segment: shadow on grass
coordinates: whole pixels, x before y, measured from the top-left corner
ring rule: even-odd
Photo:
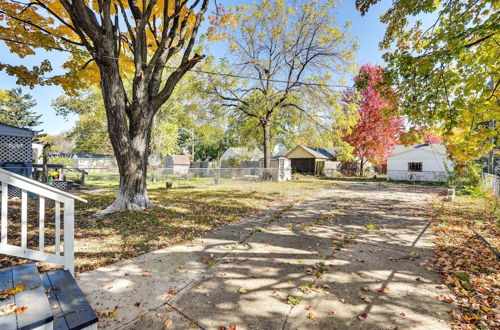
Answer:
[[[101,220],[92,220],[91,215],[111,204],[116,196],[116,192],[109,190],[83,192],[82,195],[89,203],[76,202],[75,208],[77,221],[75,225],[75,264],[77,272],[82,272],[122,260],[132,258],[145,253],[206,236],[209,232],[228,224],[236,222],[252,213],[270,206],[271,202],[284,197],[289,193],[295,193],[305,188],[314,189],[330,186],[316,179],[314,187],[309,179],[285,184],[272,182],[238,185],[189,188],[185,187],[174,189],[158,188],[149,190],[150,199],[158,206],[141,212],[124,212],[111,215]],[[38,249],[38,199],[29,198],[28,235],[28,248]],[[9,243],[20,244],[20,211],[18,202],[11,202],[9,213]],[[46,225],[45,238],[46,246],[53,249],[55,240],[54,205],[48,202],[46,210]],[[20,261],[7,257],[2,265],[10,265]]]

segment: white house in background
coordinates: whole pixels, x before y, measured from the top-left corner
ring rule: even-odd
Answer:
[[[447,158],[444,144],[418,144],[420,145],[410,146],[399,145],[392,151],[392,155],[387,158],[387,180],[431,181],[446,181],[448,175],[447,168],[449,171],[453,170],[453,163]]]

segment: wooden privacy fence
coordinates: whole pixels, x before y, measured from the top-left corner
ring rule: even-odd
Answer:
[[[62,265],[73,274],[74,270],[74,201],[78,200],[86,202],[86,200],[36,181],[8,171],[0,169],[1,195],[0,250],[1,254],[29,259],[39,261],[54,263]],[[21,192],[21,216],[20,220],[21,224],[21,238],[20,245],[9,244],[8,237],[9,223],[8,219],[9,213],[9,189],[19,189]],[[46,252],[45,239],[45,227],[46,203],[51,200],[54,201],[55,209],[55,244],[54,253]],[[38,216],[38,250],[28,245],[28,198],[38,199],[38,210],[37,214],[30,214],[31,218]],[[61,237],[63,240],[63,249],[61,252]],[[61,233],[61,219],[63,226],[63,230]],[[62,220],[61,213],[63,214]]]

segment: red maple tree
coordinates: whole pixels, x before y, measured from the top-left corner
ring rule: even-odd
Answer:
[[[383,80],[384,68],[377,65],[375,66],[366,64],[361,67],[358,74],[354,80],[361,96],[359,103],[359,112],[360,118],[356,125],[349,134],[344,137],[344,140],[354,147],[354,155],[359,159],[360,165],[360,175],[363,175],[363,171],[364,167],[368,161],[374,164],[384,164],[394,146],[398,143],[398,137],[403,125],[403,121],[395,116],[386,114],[386,110],[395,106],[396,93],[390,87],[382,87]]]

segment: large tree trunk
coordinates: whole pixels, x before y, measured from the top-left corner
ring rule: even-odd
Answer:
[[[361,178],[363,176],[365,161],[363,158],[361,158],[360,163],[360,170],[359,174]]]
[[[118,196],[110,206],[95,215],[100,216],[112,213],[131,210],[139,211],[153,206],[148,197],[146,187],[148,153],[154,112],[148,103],[147,90],[138,88],[134,90],[133,104],[127,104],[127,96],[121,82],[117,65],[110,61],[105,65],[101,65],[101,83],[108,124],[108,131],[118,166],[120,177]]]
[[[262,122],[263,136],[263,143],[264,165],[263,163],[264,167],[263,179],[265,180],[269,180],[272,176],[270,168],[271,155],[270,144],[270,123],[267,119],[267,121]]]
[[[262,123],[263,135],[263,144],[264,164],[264,168],[268,169],[269,167],[270,169],[271,152],[270,147],[270,125],[269,121],[266,121]]]
[[[114,202],[107,208],[99,213],[104,214],[125,211],[140,211],[150,207],[155,206],[149,200],[146,187],[146,183],[148,159],[148,153],[150,140],[151,124],[146,118],[141,117],[131,126],[130,135],[130,141],[127,148],[115,154],[118,155],[117,160],[119,165],[120,183],[118,195]],[[120,148],[122,138],[113,132],[109,132],[111,138],[112,144]]]

